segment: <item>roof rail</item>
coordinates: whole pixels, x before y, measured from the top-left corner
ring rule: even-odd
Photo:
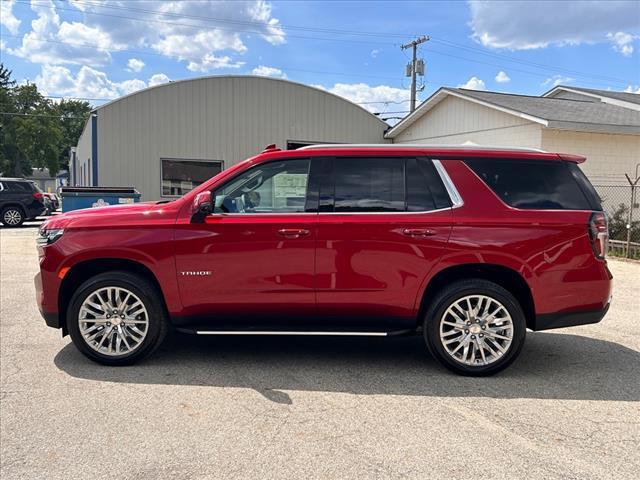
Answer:
[[[497,146],[469,145],[432,144],[408,144],[323,144],[309,145],[298,148],[297,150],[302,150],[325,149],[331,148],[335,149],[350,148],[362,148],[391,149],[395,148],[416,149],[442,149],[465,150],[509,150],[540,153],[548,153],[547,151],[539,149],[523,147]]]

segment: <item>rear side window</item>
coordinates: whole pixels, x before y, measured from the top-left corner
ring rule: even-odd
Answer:
[[[7,182],[6,185],[8,187],[7,190],[15,192],[26,192],[30,193],[34,191],[30,183],[26,182]]]
[[[577,164],[571,163],[566,164],[578,183],[589,202],[592,210],[601,211],[603,210],[600,197],[595,189]]]
[[[402,159],[384,158],[336,158],[334,162],[334,177],[335,181],[334,202],[334,212],[384,212],[405,211],[405,203],[404,163]]]
[[[320,184],[321,211],[347,212],[421,212],[451,207],[450,200],[438,173],[430,160],[425,158],[339,157],[333,160],[333,168],[334,190],[330,192],[325,180]],[[333,209],[329,204],[333,192]]]
[[[451,206],[449,197],[435,168],[430,160],[426,159],[421,159],[409,158],[406,162],[407,204],[407,211],[414,212],[427,211],[436,209],[447,208]]]
[[[545,161],[505,160],[478,159],[464,161],[504,202],[513,207],[523,209],[557,209],[592,210],[591,205],[575,178],[566,162]]]

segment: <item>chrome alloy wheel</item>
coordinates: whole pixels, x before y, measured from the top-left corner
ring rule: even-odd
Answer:
[[[11,225],[14,226],[20,224],[22,217],[21,213],[17,210],[13,209],[8,209],[10,210],[6,210],[3,216],[4,221],[7,225]]]
[[[102,354],[110,356],[117,356],[129,354],[141,346],[149,330],[149,317],[146,308],[140,298],[130,291],[121,287],[104,287],[96,290],[87,296],[80,308],[78,318],[80,333],[87,344],[94,350]]]
[[[493,298],[485,295],[470,295],[461,298],[452,303],[440,319],[440,340],[445,350],[455,361],[468,366],[486,366],[495,362],[508,352],[513,340],[514,325],[511,316],[505,307],[500,302]]]

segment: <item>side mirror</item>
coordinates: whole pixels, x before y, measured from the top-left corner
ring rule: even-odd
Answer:
[[[213,212],[213,205],[212,196],[210,191],[205,191],[197,194],[193,201],[191,209],[192,218],[192,222],[197,222],[199,223],[203,221],[205,217]]]

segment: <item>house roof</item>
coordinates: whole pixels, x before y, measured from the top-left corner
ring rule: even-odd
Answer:
[[[614,91],[568,86],[559,85],[542,95],[544,97],[552,97],[557,93],[561,91],[571,92],[581,94],[585,96],[585,98],[589,97],[607,102],[607,100],[617,100],[616,104],[623,106],[626,104],[638,105],[640,110],[640,94],[635,93]]]
[[[449,96],[453,96],[529,120],[541,124],[547,128],[580,131],[612,133],[640,134],[640,111],[602,102],[573,100],[560,98],[519,95],[502,93],[443,87],[426,100],[413,112],[393,127],[385,136],[392,138],[399,134],[443,100]]]

